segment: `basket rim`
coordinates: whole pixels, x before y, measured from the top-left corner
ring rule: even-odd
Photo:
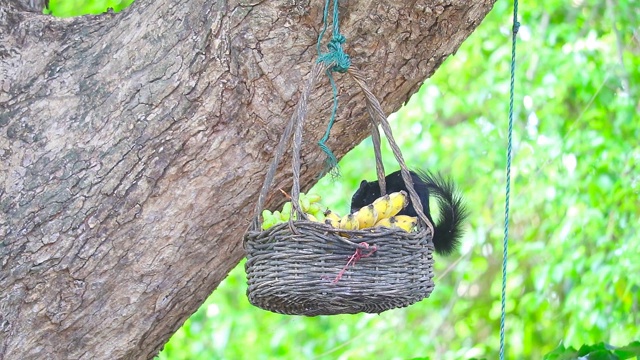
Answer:
[[[408,232],[398,228],[376,227],[372,227],[364,229],[352,230],[339,229],[327,224],[319,222],[307,220],[291,220],[277,224],[265,230],[248,229],[245,235],[243,243],[246,247],[246,242],[256,242],[258,239],[268,237],[268,234],[276,232],[288,227],[292,234],[298,234],[298,225],[302,225],[303,228],[311,228],[311,230],[321,230],[325,233],[333,235],[339,240],[345,244],[357,248],[364,249],[367,245],[361,245],[362,241],[354,242],[350,240],[355,238],[364,239],[369,235],[374,234],[387,234],[391,236],[395,236],[417,238],[423,238],[428,237],[432,238],[430,229],[418,218],[418,225],[419,231],[415,232]],[[249,234],[253,235],[253,239],[249,239]],[[347,237],[341,236],[341,234],[347,234]]]

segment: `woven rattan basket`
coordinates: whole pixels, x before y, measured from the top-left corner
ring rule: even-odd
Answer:
[[[256,208],[256,216],[244,239],[247,260],[245,266],[248,282],[247,297],[252,304],[263,309],[282,314],[314,316],[319,315],[366,313],[378,313],[395,308],[405,307],[428,297],[433,289],[433,227],[422,211],[422,207],[399,149],[395,143],[388,124],[378,102],[366,86],[360,73],[354,70],[349,72],[365,94],[372,123],[372,135],[381,190],[385,194],[384,173],[380,153],[380,136],[376,125],[381,125],[402,170],[403,178],[408,185],[409,194],[419,216],[419,231],[410,233],[398,229],[378,228],[350,231],[333,228],[329,225],[305,220],[292,221],[276,225],[266,231],[260,231],[259,217],[279,161],[284,151],[295,125],[293,149],[293,186],[291,192],[291,200],[299,219],[304,217],[298,208],[301,135],[309,90],[327,67],[319,64],[314,67],[311,78],[303,92],[295,113],[284,132],[267,175]]]
[[[248,296],[251,303],[261,308],[278,313],[313,316],[317,315],[350,314],[363,312],[378,313],[390,309],[408,306],[429,296],[434,286],[432,268],[432,246],[424,235],[383,228],[370,232],[365,230],[352,232],[359,240],[366,241],[368,248],[349,241],[338,234],[338,230],[326,225],[308,221],[296,221],[295,226],[297,233],[293,234],[288,224],[279,224],[264,232],[248,232],[247,237],[247,256],[246,269],[248,281]],[[343,272],[348,261],[356,252],[358,248],[364,256]]]

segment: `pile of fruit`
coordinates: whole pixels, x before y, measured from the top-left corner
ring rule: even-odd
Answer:
[[[341,217],[335,212],[321,205],[319,195],[301,193],[299,199],[300,208],[308,220],[323,223],[338,229],[351,230],[359,230],[377,227],[398,228],[410,232],[417,231],[417,218],[405,215],[396,215],[408,204],[407,193],[403,191],[399,191],[378,198],[371,204],[362,208],[355,212]],[[286,202],[281,211],[264,210],[262,214],[263,222],[261,228],[266,230],[279,223],[288,222],[292,215],[292,202]],[[297,213],[293,211],[293,220],[297,220]]]
[[[321,197],[315,194],[308,194],[300,193],[299,198],[299,203],[301,209],[309,220],[314,221],[322,222],[324,218],[323,211],[323,207],[320,203]],[[292,214],[292,202],[288,202],[283,205],[282,211],[275,210],[277,211],[272,212],[266,209],[262,212],[263,223],[262,224],[262,230],[266,230],[277,224],[281,223],[288,222]],[[293,211],[293,219],[297,221],[297,213]]]

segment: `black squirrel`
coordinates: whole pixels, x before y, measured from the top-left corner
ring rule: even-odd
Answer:
[[[433,242],[436,252],[441,255],[449,255],[459,246],[462,233],[461,227],[468,214],[467,210],[463,203],[462,197],[458,194],[452,181],[444,178],[440,174],[436,174],[426,171],[410,171],[416,192],[421,200],[424,214],[434,226]],[[354,193],[351,203],[351,212],[355,212],[361,208],[368,205],[381,196],[380,188],[377,180],[369,182],[363,179],[358,190]],[[408,192],[400,171],[385,176],[387,194],[403,190]],[[440,217],[439,223],[435,224],[431,216],[429,206],[429,195],[435,196],[438,202]],[[409,203],[398,215],[418,216],[409,198]]]

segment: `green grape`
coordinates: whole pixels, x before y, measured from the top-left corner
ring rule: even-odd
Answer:
[[[309,208],[311,204],[308,197],[302,193],[300,195],[299,201],[301,209],[303,212],[307,213]]]
[[[322,205],[318,203],[312,203],[309,208],[305,212],[307,213],[314,214],[322,211]]]
[[[323,211],[319,211],[310,213],[309,214],[313,216],[317,219],[318,222],[324,222],[324,218],[325,219]]]
[[[273,214],[276,219],[276,224],[279,223],[286,221],[287,220],[283,220],[283,214],[279,211],[277,210],[273,212]]]
[[[266,230],[273,226],[275,223],[276,219],[274,215],[270,210],[266,209],[262,212],[263,221],[261,227],[262,230]]]
[[[261,226],[261,228],[263,231],[267,230],[273,226],[274,224],[275,226],[275,220],[276,219],[272,218],[267,221],[264,221]]]
[[[266,221],[268,219],[269,219],[273,217],[273,213],[270,210],[266,209],[262,212],[263,221],[264,220]]]
[[[281,218],[284,221],[288,221],[290,217],[292,208],[292,203],[290,202],[288,202],[283,205]]]
[[[306,196],[309,200],[311,204],[317,203],[321,200],[321,196],[317,194],[307,194]]]

